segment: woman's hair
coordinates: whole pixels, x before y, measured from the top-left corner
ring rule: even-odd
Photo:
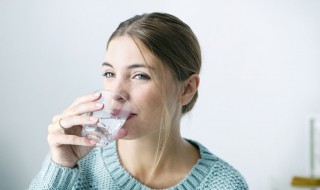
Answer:
[[[152,13],[148,14],[137,15],[121,23],[118,27],[112,34],[108,42],[108,46],[111,40],[118,37],[127,35],[133,39],[141,51],[140,43],[151,52],[155,57],[159,59],[161,64],[157,65],[156,73],[151,73],[158,77],[157,78],[156,83],[160,89],[163,100],[165,103],[165,95],[166,91],[164,82],[167,76],[167,71],[169,71],[173,77],[173,82],[177,85],[179,92],[183,90],[185,81],[193,74],[199,74],[201,66],[201,53],[199,44],[197,38],[189,26],[176,17],[172,15],[164,13]],[[167,140],[169,136],[172,117],[172,114],[178,110],[170,109],[164,104],[159,141],[158,149],[160,153],[157,152],[155,168],[159,161]],[[198,97],[198,92],[196,92],[192,100],[187,105],[183,105],[180,111],[182,115],[190,111],[193,107]],[[171,106],[175,108],[179,106]],[[179,102],[177,98],[177,105]]]

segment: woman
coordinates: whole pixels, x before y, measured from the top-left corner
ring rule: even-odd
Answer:
[[[196,37],[190,27],[174,16],[162,13],[153,13],[136,16],[121,23],[117,29],[111,36],[108,42],[105,60],[103,64],[104,88],[118,92],[134,105],[133,114],[115,136],[116,141],[105,147],[94,147],[96,142],[80,136],[82,125],[97,123],[97,118],[88,117],[83,114],[101,109],[103,105],[94,103],[102,94],[89,94],[78,99],[60,115],[54,117],[52,122],[49,126],[48,142],[50,147],[50,154],[44,163],[41,171],[31,184],[30,189],[224,189],[247,189],[246,182],[238,172],[231,166],[211,153],[203,146],[197,142],[182,138],[180,132],[180,123],[181,117],[192,109],[198,97],[199,75],[201,64],[201,57],[200,48]]]

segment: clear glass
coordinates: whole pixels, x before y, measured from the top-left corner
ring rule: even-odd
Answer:
[[[97,142],[96,146],[105,146],[114,141],[114,136],[118,131],[124,124],[130,114],[131,108],[131,103],[125,98],[119,94],[115,92],[108,90],[99,90],[95,92],[101,93],[101,98],[95,102],[98,102],[104,104],[104,109],[93,112],[88,113],[89,116],[95,117],[99,119],[98,123],[94,125],[84,125],[82,132],[82,136],[95,140]]]

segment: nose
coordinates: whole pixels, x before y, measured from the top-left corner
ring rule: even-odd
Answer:
[[[125,97],[122,96],[124,95],[118,94],[119,93],[121,93],[116,91],[117,93],[113,93],[112,95],[112,99],[119,102],[124,102],[128,99]]]
[[[123,102],[127,100],[129,100],[129,92],[130,86],[126,80],[119,77],[120,78],[116,78],[116,80],[110,81],[105,81],[104,84],[104,89],[112,91],[117,93],[113,93],[111,98],[119,102]]]

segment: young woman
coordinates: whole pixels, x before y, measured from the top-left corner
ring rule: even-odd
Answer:
[[[181,117],[192,109],[198,97],[199,75],[201,64],[201,54],[199,45],[196,37],[188,25],[172,15],[161,13],[153,13],[135,16],[121,23],[108,41],[106,56],[102,65],[104,80],[104,88],[118,92],[133,104],[133,109],[130,117],[115,137],[116,141],[105,147],[94,147],[96,142],[81,136],[82,125],[98,123],[98,119],[83,114],[100,109],[104,106],[95,102],[102,94],[90,94],[77,99],[72,105],[59,115],[55,116],[48,128],[48,141],[50,148],[50,153],[44,163],[42,169],[30,185],[30,189],[221,189],[225,190],[232,189],[236,190],[248,188],[244,179],[233,167],[211,153],[202,145],[198,142],[182,138],[180,132],[180,123]]]

